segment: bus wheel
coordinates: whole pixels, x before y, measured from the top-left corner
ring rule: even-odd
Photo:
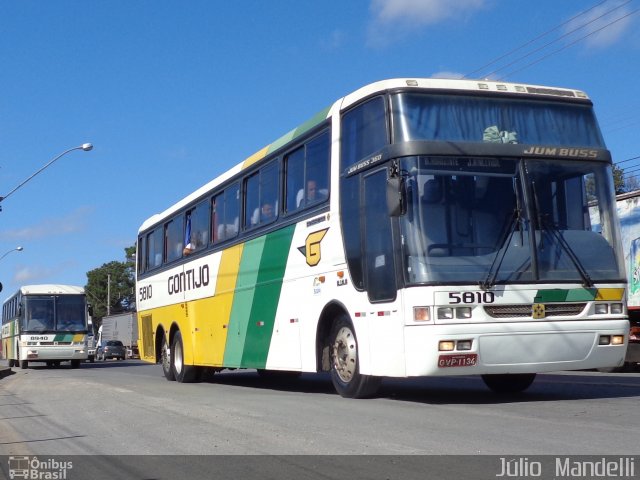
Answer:
[[[80,367],[80,360],[76,359],[72,360],[71,361],[71,367],[72,369],[76,369]]]
[[[517,393],[522,392],[528,388],[532,384],[535,379],[536,375],[535,373],[530,373],[526,374],[498,374],[482,375],[482,378],[487,387],[493,391],[499,393]]]
[[[342,315],[335,322],[332,329],[330,344],[331,360],[330,376],[335,389],[342,396],[346,398],[363,398],[373,396],[377,391],[382,381],[380,377],[359,374],[358,351],[357,339],[352,324],[346,316]]]
[[[19,363],[20,368],[23,369],[27,369],[28,367],[28,361],[26,360],[20,360]]]
[[[174,381],[175,379],[174,372],[172,366],[171,352],[165,335],[164,334],[162,339],[161,356],[161,362],[165,378],[170,381]]]
[[[199,374],[199,370],[197,367],[186,365],[184,363],[184,352],[182,339],[180,331],[177,331],[173,340],[171,352],[171,362],[175,378],[179,383],[190,383],[196,381]]]

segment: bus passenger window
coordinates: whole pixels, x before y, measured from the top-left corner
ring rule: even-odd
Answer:
[[[254,226],[258,223],[259,201],[259,173],[255,173],[246,179],[244,184],[245,188],[244,197],[245,195],[245,213],[244,224],[245,228],[250,228]]]
[[[185,229],[185,233],[184,237],[185,241],[184,254],[187,255],[206,247],[208,243],[209,231],[208,225],[209,211],[209,203],[205,201],[200,203],[194,208],[188,211],[186,215]]]
[[[163,229],[160,227],[148,234],[146,238],[147,242],[147,251],[146,249],[147,256],[146,261],[147,269],[153,269],[162,265],[163,239]]]
[[[301,147],[285,156],[286,174],[286,211],[291,212],[299,208],[303,196],[304,178],[304,148]]]
[[[165,259],[167,263],[182,257],[184,245],[183,242],[183,218],[182,215],[176,217],[165,224]]]

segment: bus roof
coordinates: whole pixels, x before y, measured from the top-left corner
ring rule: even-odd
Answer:
[[[23,295],[52,294],[84,294],[84,288],[77,286],[54,284],[42,284],[40,285],[30,285],[22,286],[20,290]]]
[[[422,90],[445,90],[483,94],[492,93],[496,95],[521,95],[527,97],[553,97],[568,100],[588,100],[588,96],[582,91],[571,89],[538,85],[466,79],[416,78],[396,78],[376,82],[366,85],[336,101],[330,106],[322,110],[305,122],[220,175],[165,210],[152,216],[143,222],[139,229],[139,233],[161,221],[204,195],[213,188],[223,183],[250,166],[283,147],[310,130],[319,125],[335,112],[344,110],[366,97],[391,90],[418,88]]]

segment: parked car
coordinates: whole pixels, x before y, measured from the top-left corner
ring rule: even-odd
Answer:
[[[121,341],[117,340],[107,340],[104,345],[100,346],[97,350],[96,355],[96,359],[99,361],[104,361],[110,358],[115,358],[120,360],[124,360],[126,355],[126,351],[125,347]]]

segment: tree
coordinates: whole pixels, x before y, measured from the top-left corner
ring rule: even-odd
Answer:
[[[125,262],[113,261],[104,264],[100,267],[87,272],[88,281],[85,289],[88,299],[93,308],[94,329],[101,323],[101,319],[108,313],[112,314],[135,310],[135,246],[125,248]]]
[[[613,176],[615,192],[616,195],[623,193],[629,190],[625,187],[624,170],[613,164]]]

